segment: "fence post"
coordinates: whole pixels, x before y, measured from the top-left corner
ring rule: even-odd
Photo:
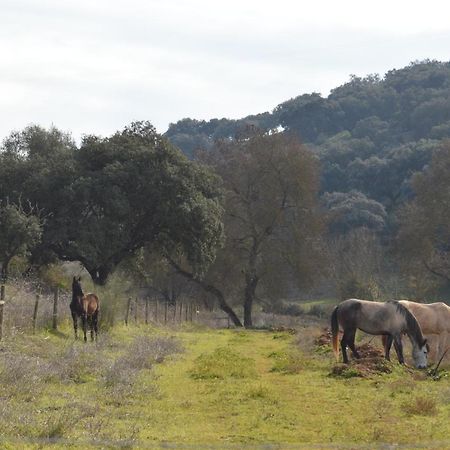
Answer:
[[[135,300],[135,309],[134,313],[135,319],[135,323],[137,326],[138,320],[138,297],[136,297]]]
[[[0,301],[0,341],[2,340],[3,334],[3,312],[5,301],[1,300]]]
[[[179,316],[179,321],[181,324],[182,320],[182,314],[183,304],[180,300]]]
[[[53,330],[57,330],[57,319],[58,307],[59,291],[57,286],[54,291],[53,311],[53,321],[52,326]]]
[[[0,340],[2,340],[3,334],[3,312],[5,301],[5,285],[3,284],[5,281],[6,280],[2,279],[2,284],[0,287]]]
[[[148,320],[149,300],[148,295],[145,299],[145,324],[148,325]]]
[[[175,300],[174,305],[173,321],[175,324],[176,322],[176,317],[177,307],[177,303]]]
[[[126,312],[125,319],[125,325],[128,326],[129,312],[130,312],[131,302],[132,298],[130,296],[128,299]]]
[[[168,305],[168,301],[166,299],[165,304],[164,318],[164,322],[166,325],[167,321]]]
[[[158,309],[159,303],[158,299],[156,299],[155,304],[155,322],[158,323]]]
[[[39,294],[36,294],[35,301],[34,309],[33,314],[33,333],[37,332],[36,331],[37,317],[39,302],[40,298]]]

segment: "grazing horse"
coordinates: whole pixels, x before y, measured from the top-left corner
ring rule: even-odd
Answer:
[[[81,317],[84,336],[84,341],[87,341],[86,332],[87,334],[87,325],[89,324],[91,331],[91,340],[94,340],[94,331],[95,333],[95,338],[97,341],[98,328],[99,299],[95,294],[91,293],[84,295],[80,283],[82,277],[73,277],[72,288],[72,300],[70,304],[70,308],[73,320],[75,339],[78,338],[77,330],[78,324],[78,318]]]
[[[422,331],[424,335],[437,335],[436,360],[438,360],[443,355],[447,348],[447,342],[450,335],[450,307],[444,303],[440,302],[425,304],[404,300],[400,300],[399,303],[406,307],[416,318],[420,325]],[[385,337],[383,337],[383,343],[386,348],[387,341]]]
[[[339,355],[338,342],[339,329],[343,329],[343,336],[341,342],[344,363],[348,363],[346,348],[350,347],[355,358],[360,358],[355,346],[355,336],[357,328],[368,334],[386,336],[385,358],[389,360],[390,348],[393,342],[400,363],[404,364],[403,349],[401,335],[406,333],[413,346],[412,354],[415,366],[419,368],[425,368],[427,364],[427,357],[428,349],[427,342],[422,333],[421,328],[413,314],[404,306],[398,302],[392,301],[384,303],[354,299],[350,299],[342,302],[334,308],[331,318],[332,338],[333,347],[337,360]]]

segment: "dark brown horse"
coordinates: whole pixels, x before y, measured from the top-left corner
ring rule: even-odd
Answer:
[[[72,299],[70,306],[73,321],[75,336],[76,340],[78,336],[77,330],[78,326],[78,318],[82,318],[82,325],[84,336],[84,342],[88,341],[86,336],[88,323],[91,331],[91,340],[94,340],[94,334],[97,341],[98,329],[99,300],[96,294],[91,293],[84,294],[80,285],[81,277],[73,277],[72,288]]]

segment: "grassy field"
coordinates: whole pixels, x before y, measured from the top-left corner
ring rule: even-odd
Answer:
[[[265,446],[284,448],[321,444],[326,448],[358,448],[381,443],[403,444],[408,448],[450,448],[450,382],[444,371],[440,380],[432,380],[426,373],[392,364],[376,364],[374,372],[355,364],[346,369],[335,365],[328,344],[319,345],[316,340],[321,331],[317,326],[305,326],[294,334],[289,331],[260,331],[212,330],[194,325],[173,329],[117,326],[100,337],[98,344],[74,342],[68,325],[57,333],[43,332],[34,336],[17,335],[2,342],[0,354],[0,421],[2,428],[0,448],[149,448],[163,446],[238,448]]]

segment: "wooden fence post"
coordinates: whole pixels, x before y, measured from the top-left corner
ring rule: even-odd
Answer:
[[[2,340],[3,334],[3,311],[5,303],[5,286],[3,283],[0,287],[0,340]],[[3,279],[2,283],[6,282]]]
[[[149,304],[149,299],[147,296],[145,299],[145,324],[148,325],[148,320]]]
[[[0,301],[0,341],[2,340],[3,334],[3,312],[5,301],[1,300]]]
[[[57,330],[57,321],[58,307],[59,291],[57,286],[54,290],[53,312],[53,317],[52,315],[53,321],[52,326],[53,330]]]
[[[168,305],[168,301],[166,299],[165,303],[164,318],[164,322],[166,325],[167,321]]]
[[[130,312],[131,302],[132,298],[130,296],[128,299],[126,312],[125,319],[125,325],[128,326],[129,312]]]
[[[40,298],[39,294],[36,294],[35,301],[34,309],[33,314],[33,335],[36,331],[37,318],[39,302]]]
[[[137,326],[138,320],[138,297],[136,297],[135,300],[135,309],[134,313],[135,323]]]

